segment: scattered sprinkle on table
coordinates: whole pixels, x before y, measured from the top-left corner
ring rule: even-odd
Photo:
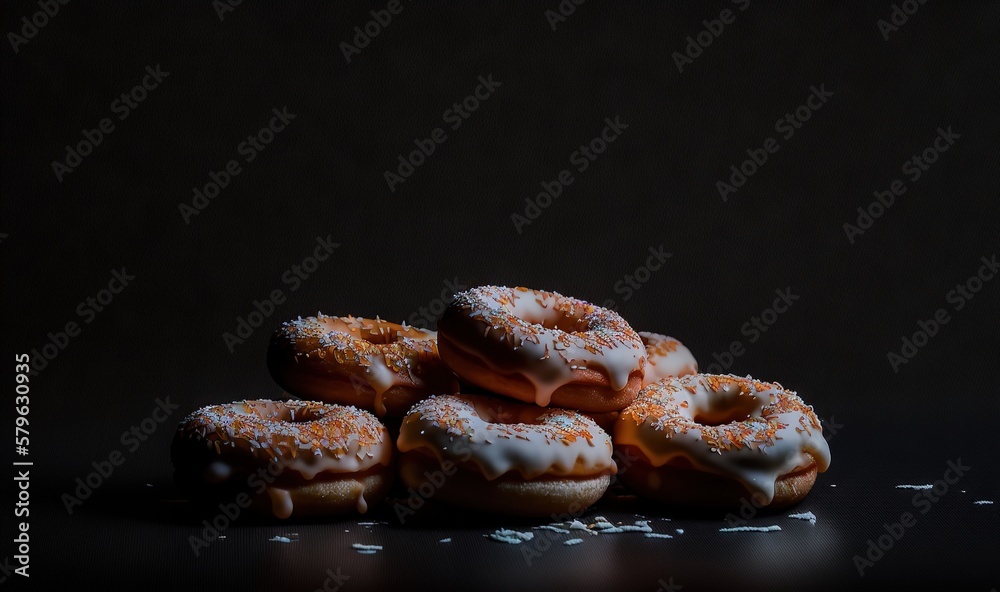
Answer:
[[[645,533],[645,537],[649,538],[668,539],[672,539],[673,537],[672,535],[660,533],[650,532]]]
[[[679,534],[683,534],[684,532],[684,530],[682,529],[676,529],[676,532]]]
[[[583,542],[583,539],[577,538],[573,539],[571,539],[564,541],[564,545],[570,546],[579,544]]]
[[[803,520],[806,520],[810,522],[810,524],[815,525],[817,520],[815,514],[810,511],[808,512],[799,513],[788,515],[788,518]]]
[[[437,542],[442,543],[449,543],[453,540],[450,538],[443,538],[445,539],[441,539]]]
[[[648,524],[648,520],[635,521],[635,525],[623,525],[619,527],[620,531],[625,532],[636,532],[653,533],[652,528]]]
[[[534,526],[533,529],[548,530],[563,534],[571,532],[566,529],[557,527],[552,525],[544,525],[540,526]]]
[[[500,529],[486,536],[489,538],[496,541],[511,544],[519,544],[524,541],[530,540],[534,537],[534,533],[528,532],[521,532],[505,529]]]
[[[917,485],[903,484],[894,486],[898,489],[928,490],[932,488],[931,484]]]
[[[273,538],[269,539],[269,541],[285,543],[289,543],[292,542],[291,539],[283,536],[274,536]]]
[[[352,544],[352,548],[356,550],[360,554],[374,554],[378,551],[383,550],[383,547],[379,545],[368,545],[357,543]]]
[[[721,528],[719,532],[764,532],[781,531],[780,527],[776,525],[770,525],[772,526],[761,527],[743,526],[728,528]]]
[[[994,503],[993,501],[989,500],[979,500],[974,502],[972,502],[976,505],[993,505]]]

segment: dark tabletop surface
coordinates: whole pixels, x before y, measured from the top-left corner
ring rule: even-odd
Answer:
[[[3,8],[0,222],[4,379],[1,433],[15,436],[14,355],[28,352],[38,371],[30,378],[30,453],[21,457],[9,439],[1,447],[7,508],[0,512],[0,589],[50,590],[95,581],[113,590],[517,589],[883,589],[891,584],[989,592],[997,587],[998,505],[1000,496],[996,439],[1000,284],[985,264],[999,252],[997,2],[765,3],[753,0],[681,6],[663,3],[399,4],[388,21],[388,3],[315,5],[117,4],[9,2]],[[472,514],[429,502],[401,523],[390,503],[361,518],[288,523],[239,518],[197,555],[189,543],[211,518],[184,501],[171,482],[169,443],[180,415],[215,402],[283,396],[263,366],[268,334],[283,319],[317,312],[375,316],[429,326],[452,290],[488,283],[546,288],[614,307],[637,329],[669,333],[685,342],[705,369],[751,375],[796,389],[824,421],[834,460],[805,501],[785,513],[754,512],[745,525],[781,527],[775,532],[725,532],[725,515],[691,513],[632,500],[617,489],[580,519],[644,520],[670,540],[628,533],[591,536],[566,547],[567,535],[537,530],[534,540],[511,546],[484,537],[500,527],[525,531],[548,522]],[[124,460],[70,514],[64,497],[114,453]],[[30,516],[16,516],[16,462],[30,462]],[[30,579],[12,573],[19,523],[28,519]],[[436,133],[444,139],[410,171],[399,162]],[[277,289],[281,292],[258,328],[239,327]],[[329,257],[308,272],[295,271],[322,245],[333,243]],[[571,177],[554,198],[538,197],[565,169]],[[357,32],[375,17],[387,21],[367,43]],[[778,290],[795,296],[786,312],[770,312]],[[177,406],[162,424],[150,419],[159,401]],[[145,421],[152,434],[142,441],[121,436]],[[358,554],[354,543],[382,545],[376,554]],[[817,524],[786,517],[807,510]],[[583,144],[602,152],[581,157]]]

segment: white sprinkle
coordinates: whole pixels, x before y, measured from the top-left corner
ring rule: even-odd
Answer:
[[[932,485],[928,484],[920,485],[914,485],[904,484],[894,486],[898,489],[928,490],[932,488]]]
[[[976,505],[993,505],[994,503],[993,501],[989,500],[979,500],[974,502],[972,502]]]
[[[775,525],[764,527],[740,526],[739,527],[725,528],[720,529],[720,532],[765,532],[780,531],[781,527]]]
[[[834,488],[838,486],[836,484],[832,484],[831,483],[830,487]]]
[[[152,484],[148,483],[146,483],[146,486],[152,488],[153,486]]]
[[[678,534],[682,534],[684,533],[684,529],[676,529],[676,531]]]
[[[806,520],[810,522],[810,524],[815,525],[817,520],[816,516],[810,510],[809,512],[799,513],[788,515],[788,518],[803,520]]]
[[[268,540],[270,541],[277,542],[288,543],[292,542],[290,538],[285,537],[281,536],[276,536]]]
[[[583,539],[575,538],[576,539],[571,539],[564,541],[564,545],[570,546],[579,544],[583,542]]]
[[[668,539],[674,538],[673,536],[668,534],[649,532],[645,533],[645,537],[649,538]]]
[[[486,536],[493,540],[510,544],[519,544],[523,541],[531,540],[534,536],[534,533],[528,532],[521,532],[505,529],[500,529]]]
[[[368,545],[357,543],[352,544],[352,548],[363,554],[372,554],[376,551],[383,550],[383,547],[379,545]]]
[[[648,524],[649,520],[642,520],[640,521],[636,521],[634,526],[626,525],[620,526],[621,531],[628,532],[640,532],[649,533],[653,532],[651,527]]]
[[[453,540],[450,538],[443,538],[445,539],[441,539],[437,542],[442,543],[449,543]]]
[[[594,527],[600,530],[615,528],[614,524],[605,521],[601,521],[595,523]]]
[[[358,554],[368,555],[372,555],[376,553],[376,550],[368,550],[362,549],[357,551]]]
[[[540,526],[534,526],[533,529],[537,529],[548,530],[555,532],[564,534],[570,532],[569,530],[550,525],[544,525]]]

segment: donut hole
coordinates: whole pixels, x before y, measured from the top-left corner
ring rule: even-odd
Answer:
[[[566,332],[586,332],[591,330],[590,324],[584,316],[585,311],[579,309],[573,314],[567,314],[562,311],[551,308],[533,309],[517,312],[518,316],[525,321],[532,324],[538,325],[547,330],[556,330]]]
[[[295,409],[279,402],[268,402],[250,401],[245,404],[249,413],[264,421],[288,423],[306,423],[318,420],[320,417],[316,410],[308,408]]]
[[[724,405],[696,409],[692,417],[693,421],[706,426],[717,426],[753,418],[759,418],[761,409],[758,400],[752,397],[740,397]]]
[[[528,424],[535,425],[541,423],[540,418],[545,409],[537,410],[518,404],[505,405],[502,401],[484,400],[474,401],[475,411],[479,418],[485,422],[496,424]]]
[[[286,423],[308,423],[320,419],[319,414],[309,408],[296,410],[288,407],[284,407],[279,410],[278,416],[273,418],[276,421],[280,421]]]
[[[401,339],[398,331],[392,330],[379,325],[363,331],[359,337],[363,340],[376,345],[386,345],[398,342]]]

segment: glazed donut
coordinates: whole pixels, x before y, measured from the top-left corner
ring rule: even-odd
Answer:
[[[457,380],[438,357],[436,333],[377,319],[325,316],[320,313],[317,317],[308,317],[282,323],[273,335],[268,349],[267,364],[273,379],[288,392],[301,398],[354,406],[373,412],[380,417],[388,415],[400,417],[418,400],[430,394],[448,394],[458,392]]]
[[[817,472],[824,472],[830,464],[830,452],[817,416],[796,394],[778,385],[730,375],[699,374],[669,379],[645,387],[632,405],[622,411],[614,430],[614,443],[625,458],[638,458],[620,476],[623,483],[641,495],[662,502],[717,508],[734,508],[745,496],[752,496],[758,506],[783,507],[799,502],[813,486]]]
[[[496,393],[542,406],[550,405],[597,413],[620,410],[632,402],[641,387],[645,364],[645,351],[639,336],[616,312],[555,293],[519,288],[482,286],[457,294],[439,322],[439,347],[442,358],[462,379]]]
[[[355,511],[365,513],[369,505],[385,498],[392,481],[392,442],[386,428],[371,414],[352,407],[297,401],[254,400],[205,407],[186,417],[179,426],[171,446],[171,457],[175,470],[175,480],[182,489],[198,498],[237,500],[239,495],[247,495],[251,501],[250,507],[260,513],[280,518],[293,516],[330,515]]]
[[[662,379],[698,373],[697,362],[687,347],[677,340],[671,337],[651,332],[638,332],[645,347],[647,360],[643,385],[645,386]]]
[[[587,417],[569,410],[547,409],[493,397],[460,395],[431,397],[417,403],[403,421],[397,444],[400,453],[399,470],[401,480],[416,491],[423,491],[430,482],[435,499],[474,510],[521,516],[543,516],[581,510],[593,504],[604,494],[616,469],[610,437]]]
[[[645,347],[647,360],[643,382],[643,386],[663,379],[697,373],[697,362],[689,350],[677,340],[668,336],[647,332],[638,332]],[[590,417],[604,430],[612,432],[620,413],[616,411],[604,413],[585,413]]]

